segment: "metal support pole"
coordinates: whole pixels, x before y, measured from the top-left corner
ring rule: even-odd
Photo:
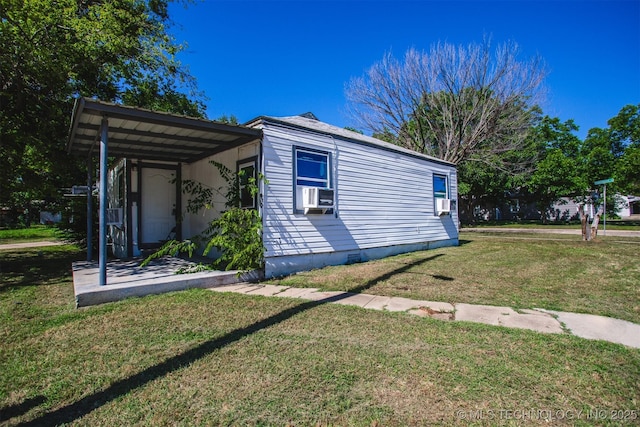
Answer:
[[[606,236],[606,192],[607,186],[608,185],[604,184],[604,202],[603,221],[603,236]]]
[[[106,214],[107,210],[107,176],[108,152],[107,148],[108,138],[108,119],[104,115],[101,125],[100,152],[100,164],[99,201],[99,285],[103,286],[107,284],[106,266],[107,260],[107,227],[106,222],[107,218]]]
[[[87,163],[87,188],[88,186],[87,195],[87,260],[88,262],[92,261],[93,257],[92,253],[93,225],[93,210],[92,203],[93,205],[92,192],[93,179],[92,162],[92,156],[89,152]]]

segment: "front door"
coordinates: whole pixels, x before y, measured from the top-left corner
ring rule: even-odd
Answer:
[[[141,171],[141,215],[140,228],[141,242],[143,247],[157,246],[166,240],[175,237],[176,217],[176,170],[159,168],[143,167]]]

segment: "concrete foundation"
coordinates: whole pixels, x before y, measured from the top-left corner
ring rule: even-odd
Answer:
[[[168,257],[153,262],[146,267],[139,267],[141,260],[119,261],[110,261],[107,265],[107,285],[99,285],[99,267],[97,262],[75,262],[72,266],[75,297],[77,307],[83,307],[116,301],[131,297],[139,297],[152,294],[157,294],[194,288],[209,288],[243,282],[250,282],[260,280],[261,274],[257,271],[239,274],[239,271],[217,271],[213,270],[188,274],[176,274],[179,269],[194,264],[182,259]]]

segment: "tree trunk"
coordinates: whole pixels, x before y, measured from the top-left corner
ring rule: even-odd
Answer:
[[[586,240],[586,241],[590,240],[590,229],[588,226],[588,216],[586,213],[586,205],[581,205],[580,204],[579,209],[581,224],[582,236],[582,240]]]
[[[600,218],[602,214],[602,211],[599,211],[595,216],[591,225],[591,234],[592,238],[595,238],[597,236],[597,232]]]

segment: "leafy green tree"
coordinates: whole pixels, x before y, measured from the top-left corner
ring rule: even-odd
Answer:
[[[610,132],[610,136],[612,143],[616,148],[617,159],[614,172],[615,180],[619,190],[628,194],[640,195],[640,104],[624,106],[617,116],[609,120]]]
[[[74,98],[78,96],[96,97],[103,100],[194,116],[203,116],[204,108],[194,80],[175,57],[182,48],[167,31],[171,24],[167,13],[169,0],[0,0],[0,159],[0,205],[28,207],[31,200],[57,197],[59,189],[70,184],[85,181],[84,160],[70,159],[65,150],[70,116]]]
[[[640,144],[635,144],[626,147],[623,155],[616,164],[615,175],[615,179],[621,191],[628,193],[626,194],[639,195],[640,193]]]
[[[229,116],[225,115],[223,115],[216,119],[217,122],[234,125],[238,125],[239,123],[237,117],[234,115]]]
[[[544,221],[548,220],[549,208],[562,197],[583,195],[588,186],[582,171],[580,156],[581,141],[574,133],[579,129],[572,119],[562,122],[557,118],[545,116],[536,128],[533,137],[537,142],[540,149],[540,158],[533,173],[525,184],[527,189],[534,199]]]
[[[475,222],[474,211],[476,206],[499,204],[505,199],[505,189],[509,188],[510,175],[504,171],[490,166],[485,163],[471,160],[467,160],[458,166],[458,190],[460,205],[460,212],[461,220]]]
[[[581,148],[582,172],[587,185],[592,188],[597,180],[613,177],[615,182],[607,185],[607,206],[608,214],[614,215],[618,207],[616,203],[614,193],[639,194],[640,189],[640,105],[625,105],[617,115],[609,120],[607,128],[591,128]]]
[[[623,107],[617,115],[608,121],[615,156],[619,157],[621,153],[627,146],[636,145],[640,145],[640,104],[634,105],[629,104]]]
[[[612,138],[612,133],[609,129],[591,128],[581,147],[580,151],[582,163],[582,170],[585,181],[591,187],[595,181],[607,178],[612,177],[617,159],[623,154],[623,150],[618,145]]]

